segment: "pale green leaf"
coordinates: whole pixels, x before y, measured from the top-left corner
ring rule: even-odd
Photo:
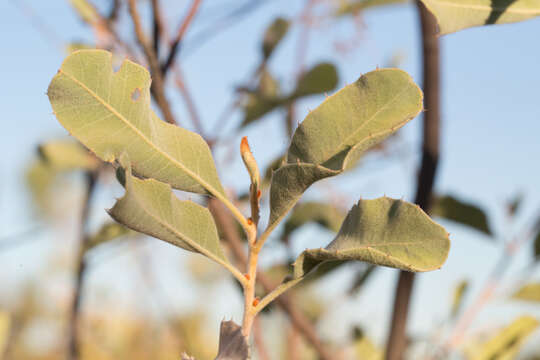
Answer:
[[[104,161],[113,162],[124,152],[129,156],[134,172],[140,176],[152,178],[170,184],[177,189],[204,194],[211,194],[219,198],[225,197],[208,145],[199,135],[159,120],[150,107],[150,76],[145,68],[128,60],[124,61],[118,72],[113,72],[110,53],[100,50],[82,50],[69,55],[49,86],[48,95],[55,113],[60,123],[74,136]]]
[[[476,205],[461,200],[455,197],[448,195],[443,196],[439,196],[435,198],[431,211],[431,215],[441,217],[472,228],[488,235],[492,234],[491,230],[490,230],[487,217],[483,209]]]
[[[333,64],[327,63],[320,63],[310,69],[299,78],[295,88],[290,94],[281,94],[278,82],[271,76],[267,70],[262,71],[256,91],[248,91],[245,99],[244,110],[244,118],[242,127],[281,107],[285,107],[295,100],[312,95],[323,94],[332,90],[337,86],[338,80],[337,70]]]
[[[539,323],[533,316],[521,316],[514,321],[509,325],[501,330],[494,336],[487,341],[480,345],[475,346],[467,351],[467,358],[470,360],[490,360],[494,359],[501,360],[508,360],[515,359],[521,347],[524,343],[527,337],[538,327]]]
[[[116,202],[113,208],[109,210],[109,214],[118,222],[134,230],[163,240],[186,250],[202,254],[215,261],[231,271],[236,271],[228,262],[220,245],[217,230],[212,216],[207,209],[191,201],[181,201],[173,193],[170,185],[152,179],[142,180],[131,175],[128,168],[125,175],[126,179],[126,194]]]
[[[98,231],[89,237],[87,243],[86,247],[86,251],[87,251],[97,246],[110,241],[130,234],[131,230],[120,224],[113,222],[109,222],[102,225]]]
[[[287,33],[289,28],[290,24],[288,20],[284,18],[278,17],[273,21],[265,31],[262,45],[262,49],[263,55],[265,59],[269,58],[275,49]]]
[[[294,264],[294,279],[302,278],[322,263],[327,261],[354,260],[416,272],[435,270],[441,267],[447,258],[450,245],[447,232],[439,225],[433,222],[418,206],[399,200],[390,199],[385,197],[373,200],[361,200],[351,209],[335,239],[325,249],[312,249],[304,251],[297,259]]]
[[[512,295],[512,298],[517,300],[540,303],[540,283],[530,283],[521,287],[516,293]]]
[[[42,144],[38,147],[38,151],[45,163],[49,166],[58,171],[81,170],[93,171],[99,166],[99,160],[77,142],[70,140],[59,140]]]
[[[439,25],[440,34],[446,34],[472,27],[484,25],[510,23],[523,21],[540,15],[540,0],[421,0],[435,16]]]
[[[469,287],[469,284],[467,280],[461,280],[455,288],[453,294],[452,304],[451,311],[451,316],[454,317],[456,316],[461,308],[463,301],[465,295]]]
[[[281,166],[273,175],[270,192],[271,213],[267,232],[271,231],[295,204],[306,189],[315,182],[324,178],[337,175],[354,165],[365,151],[378,143],[396,131],[417,115],[422,110],[422,92],[406,72],[396,69],[380,69],[362,76],[354,83],[345,87],[327,99],[307,116],[296,130],[287,154],[286,165]]]
[[[283,237],[287,237],[294,231],[305,224],[312,222],[314,222],[336,233],[339,229],[345,217],[345,213],[339,208],[331,204],[319,202],[305,202],[297,205],[291,213],[290,217],[287,220],[284,225]]]

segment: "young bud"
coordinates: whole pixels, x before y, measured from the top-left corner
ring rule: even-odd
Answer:
[[[240,149],[242,158],[248,172],[250,176],[251,182],[253,184],[258,188],[260,181],[260,177],[259,170],[257,164],[248,144],[247,137],[243,137],[241,142]]]

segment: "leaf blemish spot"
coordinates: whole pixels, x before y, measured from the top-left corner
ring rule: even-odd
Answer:
[[[138,101],[141,95],[141,90],[139,88],[135,88],[135,89],[131,94],[131,100],[136,101],[134,102]]]

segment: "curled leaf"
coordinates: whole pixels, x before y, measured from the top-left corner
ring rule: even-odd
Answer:
[[[294,133],[287,155],[286,163],[273,173],[270,192],[271,212],[267,232],[273,229],[296,203],[304,191],[316,181],[339,174],[355,164],[364,151],[375,145],[396,131],[419,113],[422,108],[422,92],[406,72],[396,69],[380,69],[364,75],[354,83],[347,86],[328,98],[307,116]]]

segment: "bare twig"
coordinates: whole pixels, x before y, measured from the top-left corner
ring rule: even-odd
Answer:
[[[149,65],[153,80],[151,89],[157,104],[164,116],[166,121],[172,124],[176,124],[177,123],[172,113],[170,105],[165,94],[165,84],[163,75],[161,72],[157,56],[152,46],[145,35],[137,8],[136,0],[129,0],[129,9],[132,20],[134,24],[135,32],[139,43],[142,48]]]
[[[164,24],[160,8],[160,4],[159,0],[151,0],[152,7],[153,23],[153,45],[156,56],[159,60],[159,48],[162,34],[164,33]]]
[[[175,37],[172,42],[168,57],[164,63],[161,68],[163,74],[166,74],[169,69],[174,62],[178,52],[178,48],[185,34],[197,12],[202,1],[203,0],[193,0],[188,12],[180,26],[177,32]]]
[[[416,1],[420,18],[423,49],[423,77],[424,99],[426,111],[423,117],[423,132],[422,161],[417,183],[416,202],[424,211],[429,212],[431,204],[432,191],[439,157],[439,52],[439,45],[436,33],[436,22],[433,16],[420,1]],[[414,282],[414,273],[401,271],[399,277],[394,300],[394,305],[391,323],[391,327],[386,350],[386,360],[398,360],[402,358],[406,347],[406,327],[410,300]]]
[[[76,360],[80,358],[80,350],[79,346],[80,336],[80,310],[83,297],[83,289],[86,270],[87,266],[85,258],[85,251],[88,238],[85,228],[89,217],[91,201],[95,188],[98,172],[89,172],[86,174],[87,182],[86,194],[83,200],[83,206],[81,211],[79,248],[76,261],[76,279],[73,299],[71,307],[68,328],[68,354],[67,358],[70,360]]]

